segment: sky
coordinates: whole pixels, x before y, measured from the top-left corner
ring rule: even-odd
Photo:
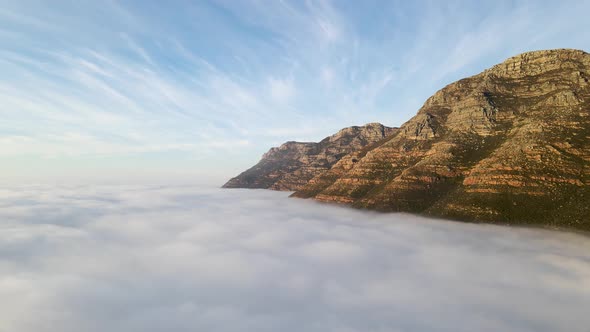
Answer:
[[[377,214],[290,198],[286,193],[269,191],[206,189],[190,186],[72,186],[33,186],[0,187],[0,331],[39,332],[98,332],[109,331],[144,332],[168,331],[265,332],[443,332],[552,332],[556,331],[587,332],[590,325],[590,238],[577,234],[433,220],[402,214]]]
[[[412,116],[429,96],[448,83],[475,74],[518,53],[537,49],[568,48],[590,50],[589,1],[224,1],[64,1],[0,0],[0,183],[92,182],[97,183],[204,183],[218,185],[257,162],[266,150],[288,140],[318,141],[344,127],[374,122],[397,127]]]

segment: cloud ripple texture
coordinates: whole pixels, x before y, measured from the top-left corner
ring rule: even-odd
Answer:
[[[551,231],[433,220],[405,214],[379,214],[288,198],[288,194],[261,190],[225,190],[194,187],[138,186],[20,186],[0,189],[0,331],[38,332],[171,331],[341,332],[448,331],[587,331],[590,324],[590,238],[584,235]]]

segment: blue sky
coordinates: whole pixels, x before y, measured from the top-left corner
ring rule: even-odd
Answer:
[[[342,128],[376,121],[395,127],[411,117],[430,95],[447,84],[480,71],[523,51],[564,47],[590,50],[589,21],[590,3],[582,1],[292,1],[12,1],[0,0],[0,173],[2,182],[56,182],[67,181],[98,182],[161,181],[222,183],[227,178],[257,162],[264,151],[287,140],[318,140]]]

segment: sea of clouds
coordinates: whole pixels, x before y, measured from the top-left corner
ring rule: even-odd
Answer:
[[[25,186],[0,189],[0,332],[169,331],[344,332],[449,331],[590,331],[590,237],[568,233],[431,220],[404,214],[376,214],[302,200],[287,198],[288,194],[259,190],[226,190],[191,187],[122,186],[66,187]]]

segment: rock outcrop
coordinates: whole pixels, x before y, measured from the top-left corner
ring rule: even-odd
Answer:
[[[292,196],[346,204],[356,207],[382,211],[400,211],[466,221],[570,228],[590,231],[590,54],[579,50],[560,49],[525,53],[511,58],[477,75],[449,84],[429,98],[414,117],[397,129],[391,129],[376,125],[349,128],[318,143],[302,143],[290,142],[268,152],[259,164],[227,183],[226,187],[267,188],[281,190],[297,190]]]
[[[387,211],[403,211],[459,220],[563,227],[590,230],[590,54],[576,50],[561,49],[525,53],[511,58],[479,74],[448,85],[430,97],[414,117],[385,139],[343,157],[328,170],[316,175],[292,196],[350,204],[356,207]]]
[[[300,189],[313,177],[329,169],[343,157],[352,152],[379,141],[396,131],[396,128],[390,128],[378,123],[371,123],[364,126],[355,126],[342,129],[334,135],[327,137],[318,143],[308,142],[288,142],[278,147],[272,148],[264,155],[259,163],[227,182],[223,188],[259,188],[288,191],[294,191]]]

